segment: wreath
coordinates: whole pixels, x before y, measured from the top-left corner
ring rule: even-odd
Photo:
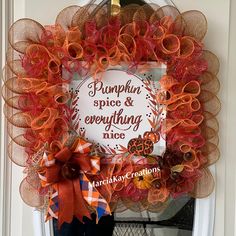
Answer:
[[[98,219],[102,216],[118,210],[130,209],[136,211],[148,210],[152,212],[159,212],[166,208],[170,200],[184,194],[199,198],[206,197],[213,191],[214,181],[208,167],[219,159],[218,140],[218,123],[216,117],[220,109],[220,103],[216,95],[219,89],[219,82],[216,75],[219,69],[219,61],[213,53],[204,49],[203,39],[207,30],[207,20],[201,12],[194,10],[181,13],[173,6],[160,7],[154,4],[140,6],[132,4],[118,10],[115,15],[111,15],[106,5],[89,4],[82,7],[70,6],[60,12],[54,25],[44,26],[31,19],[22,19],[15,22],[9,30],[9,50],[7,54],[7,62],[4,72],[4,80],[3,97],[5,101],[5,113],[8,123],[8,133],[11,139],[8,150],[11,161],[24,168],[25,177],[20,186],[20,193],[24,202],[33,207],[45,209],[47,219],[57,218],[60,226],[76,217],[83,222],[83,217],[91,218],[91,213],[95,212]],[[82,76],[92,75],[95,81],[102,81],[104,73],[112,66],[125,66],[127,73],[132,73],[151,70],[150,61],[154,67],[164,63],[167,67],[166,74],[160,80],[158,90],[154,93],[150,91],[150,104],[154,116],[148,120],[152,128],[141,135],[130,140],[127,146],[120,146],[118,154],[112,148],[99,146],[85,139],[85,133],[79,127],[75,105],[78,101],[75,92],[69,89],[75,72]],[[153,146],[164,138],[167,149],[160,155],[153,155]],[[144,83],[148,90],[151,80],[147,79]],[[166,113],[165,117],[160,116],[164,109]]]

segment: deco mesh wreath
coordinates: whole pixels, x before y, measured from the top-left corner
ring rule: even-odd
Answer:
[[[83,7],[71,6],[60,12],[54,25],[44,27],[32,19],[21,19],[14,23],[9,31],[9,51],[7,55],[3,93],[5,101],[5,113],[8,123],[8,132],[12,141],[9,144],[9,156],[14,163],[25,168],[26,178],[21,182],[20,191],[22,198],[28,205],[46,210],[47,219],[53,217],[59,219],[59,225],[71,221],[74,216],[83,222],[83,217],[95,212],[99,218],[112,212],[128,209],[136,211],[148,210],[152,212],[159,212],[167,207],[169,200],[185,194],[198,198],[207,197],[213,191],[214,181],[207,167],[216,162],[219,157],[218,142],[218,123],[215,117],[219,111],[220,104],[216,94],[219,88],[219,82],[216,76],[219,69],[219,62],[214,54],[204,49],[202,41],[207,31],[207,23],[204,15],[197,10],[181,13],[173,6],[160,7],[154,4],[147,4],[143,6],[132,4],[122,8],[116,16],[111,16],[105,5],[95,5],[91,3]],[[103,74],[110,65],[125,65],[129,71],[135,71],[141,65],[144,70],[149,70],[149,61],[157,64],[164,63],[167,67],[167,73],[160,81],[160,89],[153,96],[154,105],[161,104],[166,111],[165,119],[160,120],[156,111],[157,120],[150,120],[152,130],[130,141],[127,147],[121,147],[120,155],[107,155],[106,150],[97,147],[83,138],[83,134],[75,132],[79,129],[71,121],[74,114],[74,94],[68,90],[74,72],[93,75],[95,80],[103,80]],[[91,182],[119,176],[136,172],[142,173],[131,178],[95,187]],[[166,151],[160,156],[152,154],[153,144],[158,142],[161,136],[166,140]],[[144,172],[155,167],[158,171],[150,173]],[[113,158],[118,158],[119,162],[114,162]],[[61,73],[65,68],[68,73]]]

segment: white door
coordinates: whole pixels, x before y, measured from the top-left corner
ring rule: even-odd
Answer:
[[[221,158],[212,170],[216,178],[216,190],[208,199],[197,200],[195,212],[194,230],[193,236],[231,236],[236,235],[235,226],[235,176],[236,159],[234,155],[234,151],[236,127],[235,123],[236,119],[236,85],[234,59],[236,60],[236,47],[234,43],[236,35],[233,23],[236,22],[236,4],[235,0],[173,0],[173,3],[182,11],[196,9],[202,11],[206,16],[208,20],[208,33],[205,39],[205,43],[207,48],[215,53],[219,58],[221,63],[221,67],[219,75],[221,86],[220,96],[222,104],[222,110],[219,116],[220,128],[220,140]],[[43,220],[42,215],[23,204],[18,192],[18,187],[23,175],[22,170],[9,162],[5,157],[5,130],[4,121],[2,115],[1,130],[1,156],[0,171],[1,183],[0,188],[1,192],[0,199],[0,223],[1,227],[0,236],[49,236],[49,225],[41,227]],[[1,0],[2,18],[2,65],[4,64],[6,44],[6,34],[10,21],[14,21],[20,18],[26,17],[34,19],[44,25],[53,23],[58,12],[66,6],[78,4],[83,5],[87,1],[69,0]]]

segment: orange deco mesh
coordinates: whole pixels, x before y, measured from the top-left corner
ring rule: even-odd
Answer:
[[[55,24],[48,26],[43,26],[39,23],[31,19],[21,19],[14,23],[9,31],[9,49],[7,55],[7,61],[4,71],[3,97],[5,101],[4,111],[7,121],[7,127],[10,140],[8,148],[8,155],[14,163],[25,168],[26,177],[20,187],[20,192],[24,201],[32,207],[48,208],[57,187],[43,184],[40,175],[42,168],[42,162],[45,152],[54,154],[60,150],[60,146],[66,145],[73,132],[71,121],[72,110],[70,104],[72,96],[69,92],[69,84],[75,72],[79,71],[82,75],[93,74],[95,79],[102,79],[102,73],[111,65],[125,65],[132,71],[136,71],[139,64],[148,70],[148,62],[152,61],[158,64],[163,63],[167,65],[167,73],[160,81],[161,88],[156,95],[156,101],[167,109],[167,117],[159,133],[166,137],[167,150],[162,157],[149,157],[143,165],[148,168],[153,165],[162,169],[158,175],[146,176],[141,182],[137,179],[127,181],[122,185],[112,184],[99,189],[100,194],[106,199],[113,211],[122,211],[128,208],[135,211],[148,210],[152,212],[162,211],[168,204],[169,199],[185,193],[197,198],[207,197],[214,189],[214,180],[207,167],[219,159],[218,138],[219,125],[216,117],[220,109],[220,102],[216,95],[220,87],[217,75],[219,68],[219,61],[213,53],[205,49],[202,41],[207,31],[207,22],[205,17],[201,12],[193,10],[181,13],[173,6],[160,7],[155,4],[147,4],[143,6],[132,4],[122,8],[116,16],[111,17],[107,1],[97,5],[91,3],[82,7],[74,6],[67,7],[58,14]],[[128,171],[139,171],[140,167],[132,164],[130,158],[122,163],[102,167],[101,175],[96,177],[97,180],[107,177],[122,175]],[[62,77],[62,67],[69,72]]]

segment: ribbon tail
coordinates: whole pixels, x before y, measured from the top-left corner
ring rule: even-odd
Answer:
[[[98,217],[97,221],[103,216],[107,215],[111,215],[111,211],[108,203],[106,200],[100,193],[93,185],[90,181],[85,174],[82,174],[80,180],[81,186],[84,191],[82,191],[83,197],[89,205],[95,209],[96,209],[97,219]]]
[[[80,179],[77,179],[73,181],[74,191],[75,200],[74,205],[74,214],[78,219],[81,222],[83,222],[83,218],[84,216],[92,220],[90,212],[87,207],[86,204],[86,203],[83,197],[81,188],[80,183]]]
[[[64,222],[71,223],[73,219],[74,208],[75,202],[74,191],[73,182],[70,180],[65,180],[58,183],[58,202],[59,206],[58,213],[58,221],[59,229]]]

